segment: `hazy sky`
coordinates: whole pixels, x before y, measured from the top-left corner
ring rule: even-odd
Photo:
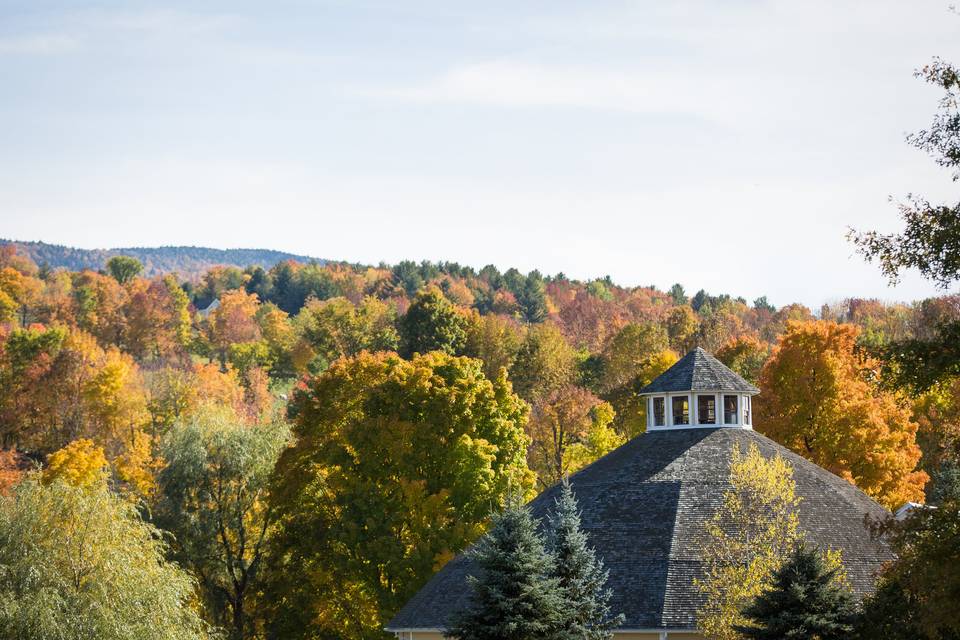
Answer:
[[[798,300],[811,305],[852,295],[912,300],[935,292],[916,276],[891,290],[874,266],[864,264],[844,237],[847,227],[897,229],[896,199],[910,192],[956,201],[957,185],[925,155],[903,143],[904,134],[928,125],[940,94],[911,75],[934,55],[960,61],[960,16],[949,13],[946,0],[637,2],[499,1],[108,2],[0,0],[0,237],[92,247],[174,244],[269,248],[360,262],[432,259],[533,269],[585,279],[610,274],[619,284],[683,285],[752,298],[765,293],[776,305]]]

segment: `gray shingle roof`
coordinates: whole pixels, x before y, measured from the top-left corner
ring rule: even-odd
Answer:
[[[759,389],[745,380],[703,349],[696,347],[640,391],[641,394],[693,391],[732,391],[755,394],[759,393]]]
[[[778,453],[793,465],[800,502],[800,522],[809,542],[821,548],[840,549],[851,585],[860,598],[873,589],[873,575],[892,554],[883,542],[872,539],[865,525],[865,517],[882,518],[889,513],[850,483],[809,462],[752,430],[719,428],[649,432],[638,437],[574,475],[571,482],[582,510],[582,525],[589,534],[590,541],[609,569],[613,611],[625,614],[624,629],[693,628],[700,595],[692,582],[703,570],[698,551],[705,524],[718,507],[727,488],[730,453],[734,443],[744,450],[753,442],[766,457]],[[470,600],[465,577],[475,571],[468,556],[461,554],[439,571],[389,623],[389,630],[444,628],[451,615]],[[554,487],[539,495],[530,505],[535,516],[542,518],[553,505],[559,488]]]

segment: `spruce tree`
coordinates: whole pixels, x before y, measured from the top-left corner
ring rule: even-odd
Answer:
[[[479,570],[477,575],[467,577],[473,593],[469,605],[454,618],[448,631],[449,636],[462,640],[554,640],[562,604],[553,561],[547,550],[530,511],[514,498],[501,513],[494,517],[490,530],[471,551],[470,555]]]
[[[576,499],[567,478],[562,483],[560,496],[556,500],[554,513],[549,518],[548,548],[555,562],[554,576],[557,580],[563,603],[559,628],[554,637],[558,640],[607,640],[612,637],[611,630],[623,622],[623,615],[612,616],[609,601],[613,592],[605,587],[609,572],[604,569],[602,561],[588,544],[587,534],[581,529],[580,516]]]
[[[754,626],[738,626],[736,631],[753,640],[815,639],[820,640],[837,640],[851,637],[856,617],[852,596],[849,591],[836,581],[837,568],[828,570],[820,553],[807,549],[802,544],[797,546],[786,563],[774,575],[771,588],[759,596],[741,612]]]

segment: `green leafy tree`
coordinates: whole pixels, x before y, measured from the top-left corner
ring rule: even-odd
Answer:
[[[469,605],[458,614],[447,633],[458,640],[551,640],[558,638],[565,603],[560,586],[560,579],[554,576],[557,563],[547,551],[534,519],[527,508],[516,498],[501,513],[494,517],[490,530],[470,553],[478,569],[477,575],[468,578],[472,593]]]
[[[937,508],[918,508],[902,521],[891,520],[877,525],[878,532],[886,534],[897,557],[882,573],[878,590],[865,604],[865,613],[861,627],[861,637],[903,638],[908,637],[935,640],[960,639],[960,611],[956,605],[960,600],[960,535],[960,487],[954,485],[948,489]]]
[[[110,258],[106,265],[109,274],[117,280],[121,285],[129,282],[139,275],[143,270],[143,266],[141,262],[135,258],[121,255]]]
[[[855,629],[855,633],[849,636],[858,640],[875,640],[879,638],[886,640],[960,640],[960,634],[952,634],[948,632],[928,634],[923,627],[921,603],[914,593],[906,591],[898,581],[880,579],[877,588],[862,604],[862,611]]]
[[[402,355],[409,357],[416,353],[427,353],[431,351],[442,351],[452,355],[461,354],[466,341],[468,318],[449,302],[438,287],[430,286],[418,292],[407,312],[399,321]]]
[[[603,360],[602,372],[599,383],[601,394],[605,394],[627,385],[632,385],[636,378],[644,373],[650,362],[669,348],[668,332],[656,324],[646,324],[630,323],[625,326],[610,339],[604,347],[602,354]]]
[[[735,627],[737,631],[747,638],[755,640],[779,640],[790,639],[845,640],[851,636],[856,618],[856,611],[851,592],[841,579],[840,567],[830,568],[822,555],[799,544],[788,559],[773,575],[770,588],[761,594],[742,611],[749,624]]]
[[[481,362],[436,351],[406,361],[391,353],[363,354],[337,360],[324,373],[302,384],[292,397],[291,408],[297,444],[283,453],[275,471],[272,498],[279,520],[270,567],[271,633],[283,638],[314,638],[326,634],[346,638],[378,638],[384,624],[439,567],[478,537],[491,511],[501,505],[511,489],[529,490],[534,480],[524,461],[528,442],[523,430],[528,406],[512,392],[504,376],[490,381],[482,375]]]
[[[878,262],[884,274],[895,283],[902,271],[913,268],[945,289],[960,278],[960,204],[933,204],[919,196],[911,196],[899,208],[905,227],[900,233],[884,234],[874,231],[851,231],[849,237],[868,260]],[[960,375],[960,322],[952,321],[940,326],[936,335],[931,338],[896,341],[878,350],[892,366],[890,373],[896,383],[922,389],[928,388],[943,378]],[[908,137],[908,142],[931,155],[939,165],[951,170],[954,183],[960,180],[960,72],[957,67],[937,57],[915,74],[944,91],[938,110],[930,127]]]
[[[44,485],[35,474],[19,482],[13,494],[0,500],[0,637],[22,640],[87,640],[94,638],[109,640],[196,640],[207,637],[203,622],[190,606],[195,586],[189,574],[165,559],[166,549],[159,531],[142,521],[135,506],[110,491],[102,481],[86,487],[74,486],[60,479]]]
[[[623,622],[623,615],[613,615],[609,602],[613,592],[605,586],[609,572],[604,568],[602,560],[589,545],[587,534],[581,529],[580,516],[576,499],[568,480],[563,479],[560,496],[556,499],[555,508],[549,519],[547,545],[555,563],[553,575],[557,580],[562,599],[561,618],[555,638],[559,640],[608,640],[613,637],[611,631]]]
[[[666,327],[668,334],[671,348],[680,353],[686,353],[695,346],[700,321],[693,309],[685,304],[674,308],[669,313],[666,320]]]
[[[518,321],[512,318],[495,314],[480,315],[474,311],[470,316],[464,351],[464,355],[481,359],[484,364],[484,374],[491,379],[498,377],[501,367],[509,371],[514,363],[523,341],[523,331]]]
[[[315,357],[322,360],[321,370],[341,356],[353,356],[363,350],[376,351],[396,351],[399,346],[399,337],[395,328],[396,311],[394,306],[372,297],[365,298],[356,306],[344,297],[338,297],[323,301],[311,300],[295,318],[295,325],[301,341],[311,350]]]
[[[757,384],[764,364],[769,356],[771,349],[770,345],[751,335],[743,335],[729,341],[716,352],[716,357],[735,372],[753,384]]]
[[[547,396],[571,383],[576,373],[576,354],[563,335],[559,328],[551,323],[545,323],[530,327],[518,352],[510,375],[515,389],[519,395],[529,402],[536,404],[544,400]]]
[[[601,354],[600,371],[596,385],[601,397],[611,403],[615,413],[614,426],[619,433],[632,437],[646,429],[646,406],[636,392],[677,361],[676,355],[668,349],[668,336],[666,330],[655,324],[629,323],[607,341]]]
[[[267,536],[274,521],[267,497],[269,480],[279,454],[290,441],[290,430],[283,424],[246,425],[227,410],[207,408],[169,431],[160,448],[166,465],[158,476],[159,494],[156,516],[158,524],[174,534],[173,548],[176,559],[198,576],[207,609],[215,623],[230,630],[230,637],[239,639],[252,636],[254,629],[249,610],[263,558]]]

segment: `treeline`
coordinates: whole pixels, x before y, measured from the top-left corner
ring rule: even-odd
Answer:
[[[960,396],[949,381],[913,395],[884,387],[885,367],[868,353],[898,340],[923,338],[960,315],[960,300],[949,296],[906,305],[854,299],[813,312],[797,303],[776,309],[763,298],[750,303],[732,296],[616,286],[609,278],[578,283],[565,277],[428,263],[373,267],[284,261],[270,268],[215,266],[193,280],[170,273],[146,278],[137,259],[114,256],[101,271],[44,270],[10,246],[0,254],[0,481],[8,493],[0,536],[68,516],[82,520],[93,505],[135,539],[156,529],[174,534],[134,560],[145,564],[160,554],[171,591],[158,594],[184,609],[164,622],[183,637],[200,637],[221,628],[233,637],[369,638],[442,564],[478,537],[490,515],[513,491],[536,492],[589,463],[646,429],[646,412],[634,393],[698,344],[764,390],[756,405],[757,428],[856,484],[891,508],[923,497],[956,462]],[[69,592],[70,601],[0,608],[0,615],[22,624],[96,606],[94,591]],[[8,558],[23,567],[39,563],[48,591],[65,578],[61,568],[80,561],[64,543],[40,556]],[[121,540],[96,538],[85,543],[122,556]],[[0,582],[0,599],[34,588]],[[91,580],[118,581],[91,568]]]
[[[12,245],[43,269],[96,270],[104,269],[109,258],[120,255],[134,257],[144,265],[144,273],[150,277],[175,271],[185,277],[196,277],[215,265],[249,266],[258,265],[268,268],[284,260],[294,260],[302,262],[322,261],[305,256],[267,249],[218,249],[205,247],[183,246],[137,247],[102,249],[83,249],[41,242],[20,241],[0,239],[0,246]]]

